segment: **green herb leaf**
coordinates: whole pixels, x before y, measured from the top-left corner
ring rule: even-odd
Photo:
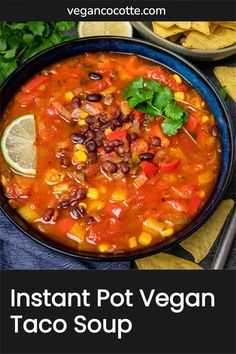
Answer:
[[[5,39],[4,38],[0,38],[0,52],[1,52],[5,51],[7,47],[7,43]]]
[[[224,86],[222,87],[221,87],[218,89],[219,93],[223,100],[227,100],[226,99],[228,95],[227,90],[226,92],[226,87]]]
[[[35,35],[42,36],[45,28],[44,22],[40,21],[31,21],[33,22],[28,22],[27,25],[30,31]]]
[[[130,108],[135,108],[137,111],[148,114],[153,117],[164,116],[164,120],[162,124],[162,128],[163,132],[169,136],[174,136],[177,132],[187,120],[189,114],[174,101],[174,95],[171,89],[167,86],[163,86],[157,81],[151,80],[147,80],[142,77],[137,77],[134,81],[129,84],[122,92],[123,97],[128,100]]]
[[[75,27],[75,22],[71,21],[60,21],[62,22],[57,22],[55,26],[55,28],[61,31],[67,31]]]
[[[173,136],[177,134],[178,130],[182,127],[182,121],[180,120],[173,120],[169,118],[166,118],[161,125],[161,127],[163,131],[163,133],[169,136]]]

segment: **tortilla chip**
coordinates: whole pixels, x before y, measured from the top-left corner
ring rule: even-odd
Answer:
[[[166,38],[177,34],[185,31],[185,30],[180,28],[176,26],[173,26],[169,28],[165,28],[159,25],[155,22],[153,22],[153,29],[154,33],[163,38]]]
[[[190,29],[191,27],[191,22],[183,21],[184,22],[179,21],[175,22],[171,21],[172,22],[163,21],[159,22],[155,21],[155,23],[162,27],[167,28],[171,28],[171,27],[176,25],[177,26],[180,28],[185,29]]]
[[[191,27],[192,29],[202,33],[206,35],[209,35],[210,33],[209,22],[192,22]]]
[[[168,39],[172,42],[174,43],[178,41],[177,40],[180,38],[181,34],[182,33],[178,33],[178,34],[170,36]]]
[[[218,49],[227,47],[235,43],[236,43],[236,32],[224,27],[219,26],[214,32],[213,34],[208,35],[208,36],[203,34],[196,31],[191,31],[182,44],[186,47],[189,48],[205,50],[216,50]]]
[[[232,67],[220,66],[214,68],[214,73],[221,85],[221,86],[226,88],[227,93],[231,96],[234,101],[236,101],[236,67]]]
[[[219,25],[215,23],[211,23],[210,26],[210,33],[213,34],[218,26]]]
[[[158,270],[162,269],[167,270],[182,270],[186,269],[191,270],[199,270],[203,269],[203,268],[196,264],[192,262],[179,257],[177,257],[173,255],[165,253],[159,253],[159,254],[141,259],[137,260],[136,259],[136,264],[139,269],[148,270],[154,270],[154,269]]]
[[[236,31],[236,22],[214,22],[217,24],[223,27],[225,27],[233,30]]]
[[[179,244],[185,249],[185,250],[192,254],[196,263],[201,262],[208,254],[219,234],[228,216],[234,205],[234,201],[230,199],[223,201],[215,212],[207,222],[196,232],[191,236]]]

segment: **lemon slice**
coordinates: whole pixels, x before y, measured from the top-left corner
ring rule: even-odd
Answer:
[[[36,136],[35,121],[33,114],[28,114],[19,117],[13,120],[5,129],[1,139],[1,150],[4,158],[11,168],[20,173],[25,175],[29,175],[33,176],[36,175],[36,151],[35,140]]]
[[[130,22],[90,22],[82,21],[78,23],[78,36],[81,37],[97,36],[102,35],[112,35],[123,36],[132,37],[133,33],[133,31],[132,26]]]

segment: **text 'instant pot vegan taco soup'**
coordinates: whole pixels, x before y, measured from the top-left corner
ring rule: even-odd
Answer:
[[[220,146],[219,133],[214,117],[197,91],[179,76],[160,65],[136,56],[111,53],[95,53],[76,56],[57,63],[40,72],[25,84],[11,100],[2,117],[0,130],[1,136],[0,172],[4,192],[10,204],[28,223],[51,239],[75,249],[92,252],[115,253],[132,251],[166,240],[189,223],[208,200],[218,177],[220,161]]]

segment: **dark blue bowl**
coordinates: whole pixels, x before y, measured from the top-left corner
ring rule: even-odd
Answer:
[[[123,53],[133,53],[161,64],[178,73],[188,82],[195,87],[207,103],[215,117],[220,131],[222,150],[221,164],[219,176],[212,194],[206,205],[192,221],[189,225],[169,239],[145,249],[127,253],[115,255],[103,255],[94,253],[82,252],[71,249],[53,241],[38,232],[20,218],[17,213],[8,206],[7,200],[1,192],[0,207],[5,214],[23,233],[42,244],[54,250],[84,259],[103,260],[127,260],[146,256],[163,251],[175,245],[189,236],[204,224],[218,206],[223,197],[231,178],[233,170],[235,157],[235,140],[230,115],[224,103],[212,83],[194,66],[185,59],[173,53],[166,49],[138,40],[121,37],[90,37],[76,40],[61,44],[46,50],[28,61],[13,73],[4,84],[1,89],[1,109],[3,111],[9,101],[22,84],[28,80],[32,75],[51,64],[60,60],[79,54],[87,52],[97,52],[105,51]]]

